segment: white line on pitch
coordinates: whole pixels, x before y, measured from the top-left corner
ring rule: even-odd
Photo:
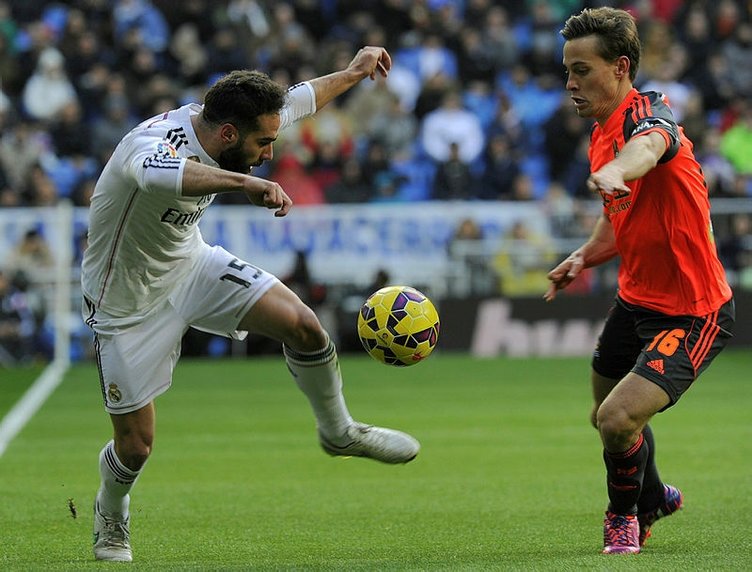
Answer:
[[[4,453],[7,447],[13,439],[23,428],[61,382],[67,369],[67,364],[53,361],[42,373],[13,407],[0,422],[0,458]]]

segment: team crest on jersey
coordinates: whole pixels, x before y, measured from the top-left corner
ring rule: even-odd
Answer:
[[[115,403],[119,402],[122,398],[122,395],[117,385],[113,383],[109,384],[107,393],[109,401]]]
[[[176,158],[178,157],[178,153],[174,146],[170,142],[162,142],[158,143],[156,155],[163,157]]]

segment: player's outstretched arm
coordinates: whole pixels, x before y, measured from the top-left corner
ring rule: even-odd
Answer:
[[[365,78],[375,79],[379,75],[386,78],[391,67],[392,63],[391,57],[384,47],[367,46],[360,49],[345,69],[337,71],[327,75],[312,79],[310,83],[316,93],[316,108],[320,109],[335,98],[353,87]]]
[[[278,183],[257,177],[234,172],[186,160],[183,173],[182,190],[182,196],[200,196],[228,192],[244,192],[252,204],[270,209],[276,209],[275,216],[286,216],[293,204],[290,198]]]
[[[588,189],[594,192],[602,191],[608,194],[612,194],[617,191],[630,192],[630,188],[626,186],[625,181],[631,181],[641,177],[654,168],[667,149],[668,142],[664,135],[656,130],[640,136],[632,138],[623,148],[615,159],[606,164],[596,172],[592,173],[587,181]]]

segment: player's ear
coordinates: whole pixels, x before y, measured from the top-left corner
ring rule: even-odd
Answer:
[[[616,61],[616,75],[618,79],[629,76],[629,72],[631,65],[629,58],[625,56],[620,56]]]
[[[234,125],[230,123],[224,123],[220,128],[220,137],[223,143],[227,144],[229,146],[233,146],[238,142],[239,138],[239,132],[238,128]]]

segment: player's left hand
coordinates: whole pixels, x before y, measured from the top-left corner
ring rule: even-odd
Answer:
[[[244,191],[250,202],[257,206],[262,206],[269,209],[277,209],[273,216],[280,217],[285,216],[291,209],[293,201],[286,193],[278,183],[257,177],[248,176]]]
[[[551,282],[546,292],[543,297],[545,301],[549,302],[553,300],[556,296],[557,291],[565,288],[578,276],[585,266],[585,261],[582,254],[579,250],[572,253],[558,265],[548,273],[547,278]]]
[[[385,78],[387,77],[392,65],[391,57],[384,47],[366,46],[359,50],[349,65],[350,70],[357,71],[364,77],[368,77],[372,80],[376,79],[377,74]]]

